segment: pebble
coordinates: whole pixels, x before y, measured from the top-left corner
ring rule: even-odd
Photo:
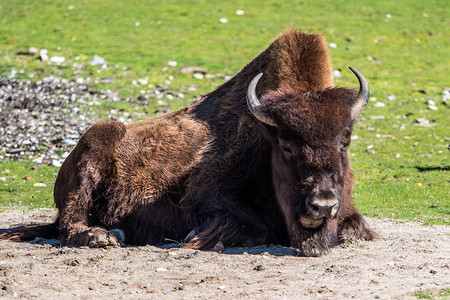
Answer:
[[[341,74],[339,70],[333,70],[333,72],[332,72],[334,77],[341,77]]]
[[[182,74],[195,73],[207,74],[208,73],[206,69],[199,67],[182,67],[180,70],[180,71]]]
[[[55,159],[51,161],[51,165],[55,167],[61,167],[62,165],[62,164],[59,160],[55,160]]]
[[[28,53],[31,55],[37,55],[39,53],[39,49],[35,47],[31,47],[28,49]]]
[[[392,101],[393,101],[397,98],[396,97],[395,95],[389,95],[387,98],[387,100]]]
[[[46,49],[41,49],[39,52],[40,57],[41,61],[47,61],[49,59],[48,54],[48,50]]]
[[[83,84],[85,82],[84,78],[80,77],[76,79],[76,82],[79,84]]]
[[[175,61],[168,61],[168,66],[172,66],[173,67],[177,66],[177,62]]]
[[[76,140],[68,139],[64,139],[63,142],[64,144],[71,145],[73,146],[77,144],[77,141]]]
[[[329,47],[332,48],[337,48],[337,44],[335,43],[329,43]]]
[[[385,104],[382,102],[377,102],[372,106],[377,107],[385,107]]]
[[[96,66],[102,66],[106,64],[106,60],[103,58],[97,55],[94,55],[94,56],[91,62],[91,65]]]
[[[224,18],[220,18],[219,22],[223,24],[224,24],[228,23],[228,19]]]
[[[200,73],[194,73],[193,77],[196,79],[201,79],[199,80],[204,79],[204,75]]]
[[[429,120],[428,120],[425,118],[418,118],[414,120],[415,124],[416,124],[420,126],[428,126],[430,124]]]
[[[156,269],[156,272],[167,272],[168,270],[166,268],[160,267]]]
[[[369,119],[374,120],[384,120],[385,118],[385,116],[381,115],[377,115],[379,116],[370,116]]]
[[[244,15],[245,12],[244,11],[239,9],[240,10],[236,10],[235,14],[236,12],[236,15]]]
[[[212,251],[219,252],[223,252],[224,250],[224,244],[220,241],[213,247]]]
[[[60,64],[64,62],[65,62],[65,57],[59,56],[55,56],[51,57],[49,61],[52,63],[59,65]]]

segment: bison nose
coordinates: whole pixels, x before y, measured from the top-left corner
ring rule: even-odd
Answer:
[[[308,212],[311,217],[318,218],[329,218],[333,217],[336,213],[338,208],[338,200],[334,198],[325,198],[327,199],[321,198],[313,198],[308,207]]]

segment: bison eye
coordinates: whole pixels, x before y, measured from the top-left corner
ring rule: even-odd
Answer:
[[[291,148],[285,146],[281,146],[281,150],[286,154],[287,154],[291,155],[292,153],[292,152]]]

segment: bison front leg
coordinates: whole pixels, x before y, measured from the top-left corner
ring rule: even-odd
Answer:
[[[124,245],[125,237],[125,233],[119,229],[108,230],[101,226],[103,224],[96,224],[90,220],[91,215],[97,213],[92,208],[94,200],[92,196],[92,183],[84,181],[74,190],[67,193],[59,189],[59,184],[55,188],[55,201],[59,197],[67,197],[66,203],[59,208],[59,224],[61,243],[64,245],[81,246],[98,247],[105,247],[110,246],[117,247]]]
[[[64,245],[71,245],[97,247],[118,246],[124,243],[125,235],[123,231],[119,229],[106,230],[103,226],[102,213],[109,200],[103,195],[108,183],[114,178],[115,170],[115,150],[125,131],[124,125],[117,122],[100,122],[91,127],[82,137],[77,145],[61,167],[55,183],[54,196],[55,203],[59,213],[59,226],[61,242]]]

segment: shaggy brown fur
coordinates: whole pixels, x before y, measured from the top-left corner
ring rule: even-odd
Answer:
[[[282,35],[232,79],[188,108],[126,126],[117,122],[99,122],[86,132],[61,168],[55,184],[54,197],[59,213],[56,223],[63,244],[101,246],[127,244],[139,245],[163,243],[165,238],[181,240],[194,229],[196,234],[185,247],[207,249],[221,241],[226,245],[252,245],[264,243],[273,243],[297,247],[306,255],[320,255],[349,235],[369,240],[374,237],[353,205],[351,193],[353,177],[347,151],[354,120],[349,117],[357,94],[352,90],[333,88],[330,60],[324,36],[288,31]],[[337,215],[315,228],[304,228],[298,218],[308,215],[307,202],[318,195],[325,197],[334,196],[340,201]],[[252,78],[260,72],[265,73],[255,90],[268,113],[278,126],[272,127],[262,123],[251,114],[246,103],[246,90]],[[23,232],[3,234],[3,237],[21,239]]]

